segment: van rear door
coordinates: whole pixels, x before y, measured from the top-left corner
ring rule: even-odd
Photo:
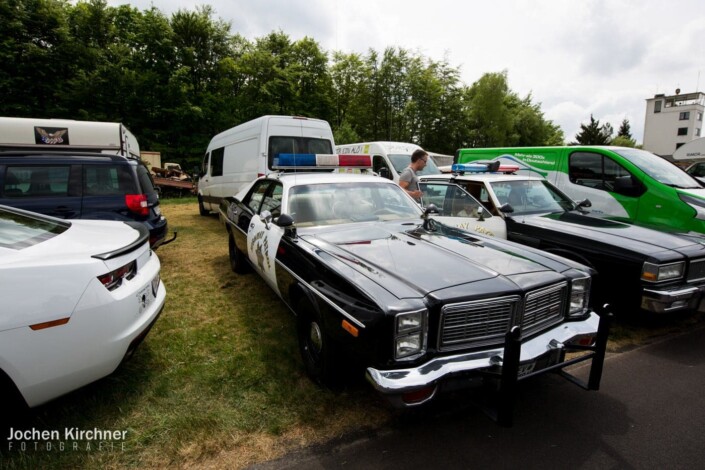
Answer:
[[[275,160],[279,154],[287,153],[308,154],[332,154],[334,150],[333,136],[329,124],[324,121],[302,118],[273,117],[269,121],[267,127],[267,134],[268,158],[267,165],[268,171],[272,171]]]

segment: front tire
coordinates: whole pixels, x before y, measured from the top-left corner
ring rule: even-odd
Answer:
[[[297,328],[299,347],[305,369],[310,378],[317,383],[334,389],[339,384],[338,363],[336,349],[330,337],[326,332],[319,314],[307,298],[299,302],[297,309]]]
[[[245,258],[245,254],[238,248],[236,244],[232,234],[228,234],[229,260],[232,271],[238,274],[244,274],[249,272],[249,266]]]
[[[204,207],[202,198],[199,194],[198,199],[199,214],[202,216],[206,216],[211,212],[208,210]]]

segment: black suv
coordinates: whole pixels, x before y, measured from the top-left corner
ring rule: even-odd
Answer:
[[[66,219],[134,220],[144,223],[150,232],[150,245],[155,249],[166,242],[167,222],[159,207],[159,197],[147,168],[138,161],[121,156],[96,153],[16,151],[0,152],[0,204],[6,205]]]

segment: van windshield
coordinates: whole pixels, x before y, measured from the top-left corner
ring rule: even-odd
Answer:
[[[614,151],[637,166],[648,175],[654,179],[666,185],[681,188],[701,188],[697,181],[683,170],[666,160],[656,155],[649,152],[637,149],[625,148],[619,148]]]
[[[389,154],[388,156],[394,167],[395,171],[399,174],[410,164],[411,160],[411,154]],[[436,175],[442,173],[432,158],[429,157],[425,168],[421,171],[416,173],[418,175]]]

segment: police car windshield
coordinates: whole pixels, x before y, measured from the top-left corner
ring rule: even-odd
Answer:
[[[537,179],[535,180],[499,181],[490,183],[492,188],[501,205],[509,203],[514,210],[510,215],[517,215],[560,212],[574,209],[574,203],[544,180]]]
[[[625,148],[618,148],[616,152],[637,166],[649,176],[662,183],[671,186],[681,188],[702,188],[694,178],[675,165],[660,157],[649,152],[637,149]]]
[[[372,221],[384,221],[419,218],[421,214],[421,208],[398,186],[394,184],[367,182],[340,182],[303,185],[292,187],[289,193],[285,212],[292,216],[297,227],[316,226]]]
[[[411,161],[411,155],[407,154],[390,154],[389,157],[393,165],[396,172],[400,174],[409,165]],[[434,175],[442,173],[436,164],[429,155],[426,166],[423,170],[417,173],[417,175]]]

